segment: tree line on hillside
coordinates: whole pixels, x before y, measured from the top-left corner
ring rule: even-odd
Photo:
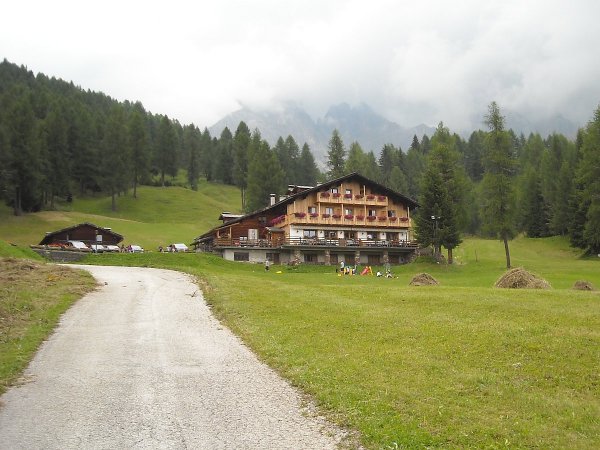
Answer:
[[[459,245],[463,234],[495,236],[503,240],[508,268],[510,266],[509,240],[521,232],[530,237],[569,236],[572,245],[594,254],[600,253],[600,106],[585,128],[580,129],[574,143],[557,132],[543,139],[539,134],[519,135],[506,129],[504,119],[497,104],[493,101],[485,118],[488,131],[476,130],[466,140],[440,123],[431,138],[424,134],[420,142],[416,135],[406,153],[391,144],[384,145],[377,160],[372,151],[366,152],[354,141],[347,151],[338,132],[334,131],[328,145],[328,179],[355,171],[418,200],[420,205],[415,218],[417,238],[422,245],[433,246],[436,257],[440,256],[442,246],[448,250],[448,261],[452,263],[452,250]]]
[[[244,208],[257,208],[265,197],[262,191],[278,192],[283,189],[285,180],[292,179],[305,184],[315,184],[320,174],[307,143],[300,149],[292,137],[279,140],[273,149],[261,137],[259,130],[251,131],[241,122],[234,135],[226,127],[218,138],[211,136],[207,128],[202,131],[193,124],[183,125],[167,116],[148,112],[140,102],[119,102],[103,94],[84,90],[70,83],[41,74],[35,75],[25,67],[15,65],[5,60],[0,65],[0,195],[18,214],[54,207],[55,199],[100,192],[111,196],[114,211],[118,196],[132,192],[133,197],[137,197],[137,188],[140,184],[169,185],[181,168],[187,173],[187,186],[196,191],[200,179],[234,185],[242,188]]]
[[[534,237],[569,235],[573,245],[595,253],[600,252],[600,109],[586,127],[580,130],[574,142],[557,133],[544,137],[534,133],[526,137],[505,129],[498,105],[493,102],[486,120],[488,131],[476,130],[466,140],[440,123],[432,136],[415,137],[406,152],[391,143],[383,146],[377,156],[372,149],[364,150],[358,142],[352,142],[347,149],[338,131],[334,130],[328,145],[327,171],[320,172],[308,144],[299,145],[292,136],[282,137],[271,148],[258,129],[252,130],[242,121],[233,133],[226,127],[218,138],[192,124],[184,125],[164,115],[148,113],[141,103],[119,102],[101,93],[86,91],[69,83],[32,72],[4,60],[0,65],[0,194],[16,213],[54,207],[55,198],[101,192],[111,196],[115,209],[117,197],[131,191],[135,198],[139,184],[169,185],[181,168],[187,172],[187,186],[196,190],[200,179],[234,185],[241,189],[243,210],[252,211],[266,206],[270,193],[283,194],[289,184],[314,185],[318,182],[356,172],[419,201],[421,206],[415,220],[419,240],[440,252],[443,246],[450,252],[459,244],[463,234],[498,236],[505,242],[509,266],[508,240],[519,232]]]

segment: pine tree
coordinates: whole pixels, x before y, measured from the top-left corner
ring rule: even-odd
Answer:
[[[40,153],[40,147],[38,127],[36,123],[32,105],[31,92],[23,86],[15,86],[11,91],[5,94],[6,98],[3,107],[3,120],[8,125],[5,129],[4,145],[8,147],[5,152],[5,158],[8,164],[4,171],[7,176],[5,182],[9,203],[13,208],[14,215],[20,215],[25,211],[32,211],[41,209],[41,183],[43,175],[42,171],[43,163]]]
[[[379,167],[381,176],[379,181],[384,185],[389,186],[391,181],[391,176],[393,168],[399,165],[399,150],[395,148],[392,144],[387,144],[383,146],[378,163],[379,163]]]
[[[485,133],[482,131],[474,131],[471,135],[465,148],[463,163],[465,167],[466,172],[470,178],[472,180],[477,182],[481,180],[484,171],[483,166],[482,158],[484,151],[484,147]]]
[[[232,165],[233,153],[233,137],[228,127],[225,127],[221,134],[216,147],[215,157],[213,161],[213,173],[214,179],[220,181],[225,184],[233,184],[233,169]]]
[[[129,150],[128,145],[128,136],[123,108],[116,104],[112,109],[108,118],[104,135],[103,144],[102,173],[102,186],[111,196],[111,210],[115,212],[117,208],[116,201],[116,194],[126,187]]]
[[[215,152],[214,147],[213,140],[208,129],[205,127],[202,133],[200,140],[200,165],[203,171],[205,177],[207,181],[211,181],[214,179],[212,171],[214,155]]]
[[[252,135],[248,151],[248,177],[247,200],[247,211],[254,211],[264,207],[268,204],[270,194],[276,194],[281,192],[283,181],[283,173],[276,154],[270,148],[267,142],[262,139],[259,131],[255,130]]]
[[[348,156],[345,162],[345,172],[348,173],[358,172],[362,172],[366,164],[366,155],[358,142],[354,141],[350,146],[350,148],[348,152]]]
[[[131,153],[131,168],[130,172],[133,185],[133,198],[137,198],[137,186],[147,174],[149,170],[149,148],[148,133],[145,121],[145,112],[141,103],[137,103],[129,118],[128,129],[129,146]]]
[[[361,174],[368,178],[368,179],[376,181],[380,179],[381,175],[378,164],[373,151],[371,151],[366,154],[365,159],[365,165],[361,172]]]
[[[249,129],[245,122],[241,121],[238,126],[234,135],[232,153],[233,151],[233,179],[235,184],[241,191],[242,208],[245,209],[246,205],[246,196],[248,165],[248,148],[250,141],[251,134]]]
[[[463,171],[458,164],[460,157],[456,149],[455,137],[450,135],[449,130],[440,123],[431,141],[432,148],[427,159],[427,164],[423,178],[421,207],[423,211],[420,218],[417,222],[417,233],[419,241],[423,239],[433,245],[437,255],[442,245],[448,250],[448,263],[453,264],[453,249],[461,243],[460,231],[461,225],[464,226],[465,218],[464,196],[465,190],[464,180],[465,176]]]
[[[160,119],[157,136],[157,142],[155,160],[155,165],[160,175],[160,180],[163,187],[165,186],[165,175],[171,175],[173,178],[177,173],[177,155],[178,139],[170,119],[166,116],[162,116]]]
[[[504,130],[504,119],[496,102],[492,102],[489,106],[489,112],[485,119],[490,130],[486,136],[486,144],[484,158],[484,164],[485,170],[482,183],[483,196],[482,215],[484,227],[504,242],[507,269],[511,267],[510,254],[508,240],[513,238],[515,233],[514,224],[515,213],[514,204],[514,193],[513,180],[515,164],[514,154],[511,145],[510,135]]]
[[[191,124],[184,128],[184,145],[187,155],[188,163],[187,174],[188,182],[192,190],[197,191],[198,189],[198,182],[200,174],[200,131],[195,125]]]
[[[421,179],[426,163],[425,156],[422,151],[419,141],[415,134],[411,145],[408,150],[405,160],[406,160],[406,170],[408,187],[407,188],[407,194],[412,198],[419,198]]]
[[[65,109],[61,102],[60,105],[56,103],[45,119],[42,126],[43,130],[41,138],[44,149],[45,157],[45,182],[47,189],[47,195],[50,199],[50,208],[53,210],[55,205],[54,200],[56,195],[65,195],[70,191],[69,186],[69,182],[71,178],[71,173],[70,168],[72,160],[69,153],[68,140],[68,127],[65,117]]]
[[[328,158],[327,165],[329,169],[328,176],[331,179],[341,178],[344,174],[345,158],[345,147],[337,129],[334,129],[328,145]]]
[[[541,180],[538,172],[533,167],[529,167],[524,175],[524,182],[522,191],[523,195],[520,203],[521,205],[519,209],[522,214],[521,222],[524,230],[528,236],[534,238],[548,236],[548,220],[546,207],[541,189]]]
[[[300,176],[299,181],[300,184],[311,186],[315,186],[317,182],[320,173],[315,161],[314,157],[311,152],[308,144],[304,143],[299,159],[298,165],[299,167],[298,171]]]
[[[582,185],[581,196],[582,201],[589,205],[587,209],[585,225],[583,231],[583,239],[587,248],[590,253],[600,254],[600,105],[594,113],[594,117],[588,124],[583,135],[583,142],[581,148],[581,157],[578,169],[578,182]]]

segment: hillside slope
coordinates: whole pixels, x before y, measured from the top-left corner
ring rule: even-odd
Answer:
[[[39,243],[46,232],[58,230],[82,222],[90,222],[103,227],[110,227],[116,232],[125,236],[124,244],[135,243],[149,249],[155,249],[160,245],[164,246],[173,242],[189,243],[198,235],[218,224],[218,215],[224,211],[239,212],[241,205],[239,189],[231,186],[205,182],[201,182],[197,192],[179,187],[155,187],[143,186],[138,189],[138,199],[128,196],[118,197],[116,213],[110,210],[111,201],[109,197],[96,197],[76,198],[72,204],[60,203],[55,211],[44,211],[16,217],[12,215],[12,210],[4,205],[0,205],[0,239],[23,246]]]

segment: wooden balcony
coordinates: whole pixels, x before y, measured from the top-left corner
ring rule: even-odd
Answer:
[[[317,202],[324,204],[336,204],[359,205],[382,206],[388,206],[388,197],[379,195],[345,194],[333,194],[329,192],[321,192],[317,194]]]
[[[385,240],[340,239],[306,238],[282,238],[270,240],[264,239],[251,240],[242,238],[216,238],[213,242],[213,247],[230,247],[253,248],[279,248],[291,246],[303,246],[328,248],[397,248],[415,249],[418,245],[413,241]]]
[[[405,217],[369,216],[359,215],[344,215],[312,214],[301,212],[303,213],[293,213],[279,217],[274,226],[282,227],[288,225],[295,225],[302,224],[320,226],[336,226],[380,228],[411,228],[412,224],[411,218]]]

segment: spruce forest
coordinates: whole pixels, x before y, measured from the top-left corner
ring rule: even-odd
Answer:
[[[187,174],[186,188],[196,189],[199,178],[240,187],[242,210],[251,211],[266,206],[270,193],[284,194],[288,184],[313,185],[320,181],[356,171],[371,179],[416,199],[420,204],[415,225],[418,240],[425,245],[432,245],[438,254],[445,248],[451,263],[453,248],[459,245],[463,234],[498,237],[506,242],[508,267],[508,240],[522,232],[530,237],[569,236],[571,244],[592,253],[600,253],[600,108],[590,112],[591,121],[580,129],[574,142],[561,134],[525,136],[504,128],[504,122],[499,106],[492,102],[484,120],[488,129],[473,131],[466,140],[440,123],[432,136],[415,136],[409,149],[402,149],[390,143],[381,149],[363,149],[358,142],[344,143],[335,129],[330,139],[326,171],[321,173],[308,144],[299,145],[292,136],[280,137],[272,148],[261,136],[259,129],[252,130],[242,121],[234,131],[225,128],[220,136],[211,136],[207,128],[201,130],[194,124],[185,125],[167,116],[146,111],[140,102],[117,101],[102,93],[87,91],[73,84],[33,72],[4,60],[0,65],[0,196],[17,214],[55,208],[55,200],[77,201],[77,196],[96,195],[112,196],[112,209],[118,208],[119,195],[137,196],[138,185],[170,186],[181,169]]]

